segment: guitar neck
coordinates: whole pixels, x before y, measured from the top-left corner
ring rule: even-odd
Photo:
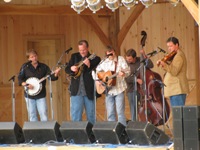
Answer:
[[[108,81],[109,80],[116,77],[118,74],[119,73],[116,73],[108,77]]]
[[[89,60],[93,59],[96,55],[94,54],[90,55],[88,58]],[[80,61],[77,66],[79,68],[84,64],[83,61]]]
[[[113,78],[118,77],[116,76],[120,73],[118,72],[112,75],[107,78],[109,80]],[[128,69],[122,69],[120,70],[126,72]]]
[[[83,65],[83,61],[81,62],[76,66],[79,68]]]

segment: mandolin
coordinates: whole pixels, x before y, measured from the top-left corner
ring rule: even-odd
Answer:
[[[83,63],[84,65],[83,61],[81,61],[78,63],[74,65],[78,67],[78,72],[72,74],[71,76],[75,79],[77,79],[81,74],[83,70]],[[96,56],[96,54],[92,54],[87,58],[90,60],[94,59]]]

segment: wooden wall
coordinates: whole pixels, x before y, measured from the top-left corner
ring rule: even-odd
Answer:
[[[9,78],[18,73],[21,65],[26,61],[25,53],[27,49],[27,43],[28,39],[52,39],[58,39],[61,41],[60,48],[56,49],[56,58],[58,60],[64,50],[68,49],[69,47],[73,47],[73,51],[68,55],[65,55],[65,61],[68,61],[71,53],[76,52],[77,50],[77,42],[81,39],[85,39],[89,41],[91,51],[102,57],[104,56],[105,46],[96,34],[91,26],[83,19],[81,15],[4,15],[0,15],[0,69],[1,67],[0,76],[0,101],[4,101],[1,105],[6,105],[11,107],[1,107],[0,114],[0,121],[5,121],[5,119],[12,115],[10,109],[6,115],[5,111],[12,108],[11,97],[9,92],[10,83]],[[128,48],[133,48],[138,52],[140,48],[141,31],[145,30],[148,36],[145,48],[146,53],[153,51],[158,47],[160,47],[166,50],[166,39],[170,36],[175,36],[179,38],[181,47],[187,57],[188,65],[188,69],[187,73],[190,84],[190,93],[187,98],[187,104],[194,105],[198,104],[196,88],[196,83],[198,72],[197,70],[198,66],[198,28],[195,23],[194,20],[185,7],[181,3],[176,7],[174,7],[170,4],[156,4],[144,10],[131,27],[120,48],[122,56]],[[67,76],[62,69],[60,80],[57,86],[60,93],[55,97],[57,104],[54,111],[57,112],[55,118],[60,123],[65,120],[69,120],[69,103],[68,82],[66,79]],[[98,16],[94,14],[93,17],[107,37],[110,38],[109,34],[113,24],[110,20],[110,16]],[[103,95],[97,102],[97,120],[105,120],[104,97]],[[129,11],[124,8],[120,8],[119,15],[119,24],[121,29],[132,11]],[[16,112],[17,120],[21,126],[23,122],[27,120],[24,110],[26,110],[25,106],[17,103],[16,108],[21,107],[21,111]],[[163,75],[164,72],[156,66],[156,61],[164,56],[161,52],[152,59],[155,65],[155,66],[153,70]],[[127,110],[126,113],[128,119],[130,117],[128,104],[126,100],[126,106]],[[18,96],[16,101],[22,101],[19,103],[24,103],[23,96]],[[17,86],[17,79],[16,82],[16,86],[19,91],[21,88],[21,95],[23,90],[22,88]],[[2,96],[2,95],[6,89],[8,96]],[[5,104],[5,100],[7,100],[7,104]],[[11,122],[13,120],[9,117]]]

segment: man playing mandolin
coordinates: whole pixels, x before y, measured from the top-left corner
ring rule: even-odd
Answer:
[[[130,69],[125,60],[122,56],[117,56],[115,51],[116,50],[109,46],[106,52],[107,57],[96,69],[98,78],[101,80],[101,76],[102,77],[102,81],[96,81],[97,86],[102,84],[102,82],[108,86],[109,86],[109,90],[107,91],[106,92],[106,100],[107,120],[110,121],[116,121],[116,113],[117,111],[118,121],[121,123],[126,126],[125,108],[125,104],[124,93],[127,87],[125,79],[125,77],[129,75],[130,71]],[[102,72],[106,73],[103,77]],[[111,74],[110,75],[107,73],[111,72]],[[98,74],[100,74],[102,75],[98,75]]]
[[[78,42],[78,46],[79,52],[72,54],[69,62],[65,70],[67,74],[71,75],[71,81],[69,89],[71,94],[70,101],[70,116],[72,121],[82,121],[83,108],[84,109],[85,108],[87,119],[90,123],[94,124],[95,122],[95,112],[94,91],[94,81],[91,74],[92,70],[96,68],[96,67],[100,61],[100,57],[97,56],[89,53],[89,45],[87,41],[85,40],[81,40]]]
[[[46,77],[51,74],[51,80],[53,81],[58,79],[58,74],[61,68],[57,68],[53,73],[47,65],[38,61],[38,55],[36,51],[34,50],[30,50],[32,51],[27,52],[27,57],[29,61],[28,63],[24,63],[21,68],[18,77],[19,85],[21,85],[25,87],[25,98],[27,106],[29,121],[38,121],[37,111],[38,111],[40,118],[41,121],[47,121],[48,119],[47,111],[46,98],[46,89],[45,84],[46,86],[46,80],[42,80]]]

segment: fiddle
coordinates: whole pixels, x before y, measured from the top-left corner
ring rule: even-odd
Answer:
[[[168,61],[172,61],[174,57],[177,53],[176,51],[173,51],[171,52],[165,56],[159,61],[157,62],[157,66],[160,66],[160,61],[162,61],[168,64],[169,64]]]

